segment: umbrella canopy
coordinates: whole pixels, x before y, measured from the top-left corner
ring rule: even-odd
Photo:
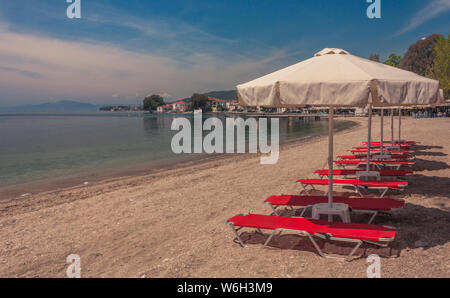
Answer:
[[[272,73],[246,83],[237,86],[238,98],[241,106],[290,107],[310,105],[315,106],[335,106],[364,107],[371,103],[375,106],[396,106],[431,104],[439,102],[439,82],[434,80],[423,77],[411,72],[355,56],[342,49],[331,49],[327,48],[315,54],[314,57]]]

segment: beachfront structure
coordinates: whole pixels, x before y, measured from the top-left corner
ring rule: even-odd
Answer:
[[[172,104],[164,104],[166,105],[162,105],[157,107],[157,111],[158,113],[162,113],[170,111],[173,109]]]
[[[239,108],[239,104],[237,100],[226,101],[226,106],[229,111],[237,110]]]
[[[220,99],[211,97],[208,97],[209,102],[211,106],[212,111],[215,112],[219,112],[219,111],[228,109],[228,104],[227,100]]]
[[[368,113],[367,109],[363,108],[356,108],[355,111],[355,116],[364,116],[368,115]]]
[[[173,111],[182,112],[186,111],[189,105],[187,102],[183,101],[177,101],[172,104],[172,109]]]
[[[215,107],[213,106],[225,108],[227,107],[227,102],[226,100],[210,97],[208,97],[208,99],[211,103],[212,106]]]

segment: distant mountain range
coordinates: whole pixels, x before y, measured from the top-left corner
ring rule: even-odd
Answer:
[[[229,100],[236,100],[237,98],[237,94],[236,90],[231,90],[227,91],[211,91],[213,92],[203,93],[207,96],[216,98],[220,99]]]
[[[237,94],[236,90],[230,90],[226,91],[213,91],[205,93],[202,93],[205,95],[209,97],[213,97],[215,98],[222,99],[230,101],[233,100],[237,100]],[[182,99],[182,100],[186,101],[190,101],[190,97]]]
[[[11,107],[0,107],[0,111],[5,112],[81,112],[98,111],[98,106],[87,103],[65,100],[60,101],[44,103],[35,105],[26,105]]]
[[[49,102],[40,104],[32,105],[25,105],[10,107],[0,107],[0,112],[91,112],[98,111],[100,107],[107,106],[106,104],[99,105],[95,105],[88,103],[66,100],[62,100],[55,102]],[[207,96],[231,101],[237,99],[237,95],[235,90],[231,90],[227,91],[212,91],[203,94]],[[128,106],[137,106],[134,104],[122,104]],[[190,98],[186,98],[181,100],[190,101]]]

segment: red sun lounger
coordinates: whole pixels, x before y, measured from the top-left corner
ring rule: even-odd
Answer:
[[[405,202],[404,200],[389,198],[353,198],[333,196],[333,202],[348,204],[352,212],[365,213],[373,214],[372,215],[369,220],[369,224],[372,222],[379,212],[389,212],[404,207]],[[281,195],[279,196],[272,196],[265,200],[265,204],[269,205],[277,216],[278,214],[276,209],[281,206],[294,207],[298,207],[303,208],[302,212],[299,217],[302,217],[307,209],[311,208],[314,204],[324,203],[328,202],[328,196],[309,196],[287,195]]]
[[[415,145],[420,144],[420,142],[410,141],[403,141],[397,142],[399,141],[394,141],[394,146],[395,144],[406,145]],[[382,143],[379,141],[371,141],[371,144],[376,144],[380,145]],[[390,141],[383,141],[383,144],[390,145],[393,143]],[[366,145],[369,143],[366,141],[362,144]]]
[[[415,164],[415,162],[413,161],[391,161],[375,160],[371,160],[369,164],[374,165],[380,169],[382,166],[389,167],[394,167],[398,169],[402,166],[411,166]],[[347,165],[363,165],[367,164],[367,160],[336,160],[338,161],[334,161],[334,163],[340,166],[344,167]]]
[[[383,177],[402,177],[408,175],[413,174],[413,171],[409,170],[375,170]],[[356,173],[361,171],[362,170],[354,169],[334,169],[333,171],[333,175],[336,176],[352,176],[356,175]],[[322,177],[324,176],[328,176],[330,170],[326,169],[324,170],[318,170],[314,172],[316,174]]]
[[[383,152],[391,154],[412,154],[416,151],[410,150],[383,150]],[[353,149],[349,151],[351,152],[354,153],[367,153],[367,149]],[[378,154],[381,152],[380,149],[371,149],[371,154]]]
[[[354,155],[345,155],[337,156],[337,158],[342,159],[351,160],[366,159],[367,157],[367,155],[363,154],[358,154]],[[389,158],[391,159],[398,160],[404,160],[413,158],[413,156],[408,154],[390,154]]]
[[[410,145],[405,145],[399,144],[401,145],[395,145],[393,146],[398,146],[402,149],[408,150],[412,150],[412,149]],[[352,149],[367,150],[368,147],[366,146],[355,146],[357,147],[352,147]],[[380,145],[372,144],[371,145],[371,151],[373,150],[380,149]],[[388,148],[392,146],[384,145],[383,147],[384,147]]]
[[[333,179],[333,185],[344,186],[349,186],[353,187],[358,194],[362,197],[361,189],[375,189],[381,191],[380,198],[384,197],[389,189],[397,190],[402,191],[409,183],[405,181],[365,181],[353,179]],[[301,179],[296,182],[301,184],[305,192],[308,194],[311,191],[306,187],[310,186],[311,190],[315,190],[314,185],[328,185],[329,181],[328,179]]]
[[[336,258],[323,253],[313,237],[317,237],[326,240],[349,242],[357,244],[344,260],[349,261],[358,248],[365,242],[381,246],[387,246],[387,244],[395,239],[396,232],[395,228],[384,226],[364,224],[333,222],[303,218],[285,217],[265,215],[249,214],[247,215],[237,215],[227,220],[227,224],[230,226],[237,240],[242,247],[248,247],[241,238],[238,231],[244,228],[255,228],[260,233],[264,235],[261,230],[269,230],[273,232],[269,235],[262,248],[266,247],[275,235],[279,235],[283,232],[288,232],[308,237],[318,252],[320,256],[328,258]]]

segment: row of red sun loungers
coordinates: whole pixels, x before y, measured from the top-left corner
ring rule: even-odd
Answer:
[[[310,191],[317,186],[328,185],[329,179],[300,179],[296,181],[303,187],[304,195],[289,195],[271,196],[263,202],[272,209],[274,215],[262,215],[252,214],[235,216],[227,220],[228,225],[232,228],[237,240],[243,248],[248,246],[242,239],[238,231],[244,228],[252,228],[263,235],[262,229],[271,231],[262,248],[267,246],[274,236],[286,232],[308,237],[321,257],[335,258],[324,253],[316,242],[314,238],[354,243],[355,245],[351,251],[344,259],[349,261],[358,248],[364,243],[369,243],[381,246],[386,246],[395,239],[396,228],[371,224],[379,213],[386,213],[404,207],[405,200],[383,197],[388,190],[403,190],[409,183],[401,180],[394,180],[393,177],[404,177],[414,172],[410,170],[400,169],[394,170],[378,169],[379,177],[392,178],[388,181],[379,180],[375,181],[365,181],[354,179],[333,179],[333,185],[347,186],[353,188],[362,197],[358,198],[333,196],[333,202],[347,204],[352,212],[370,214],[368,224],[332,222],[316,219],[303,218],[304,213],[316,204],[329,202],[327,196],[310,195]],[[386,166],[390,165],[403,166],[411,166],[415,162],[406,160],[412,157],[413,150],[402,150],[401,157],[395,155],[396,161],[373,161],[374,166],[378,164]],[[298,208],[302,210],[300,217],[292,217],[280,216],[279,207],[287,207],[291,209]],[[333,171],[333,176],[355,176],[360,169],[338,169]],[[367,164],[364,159],[359,160],[342,156],[334,163],[351,162],[343,164]],[[362,190],[375,189],[381,191],[379,198],[363,197]],[[318,170],[314,172],[321,177],[329,176],[329,170]],[[398,144],[412,148],[417,142],[408,142]]]

